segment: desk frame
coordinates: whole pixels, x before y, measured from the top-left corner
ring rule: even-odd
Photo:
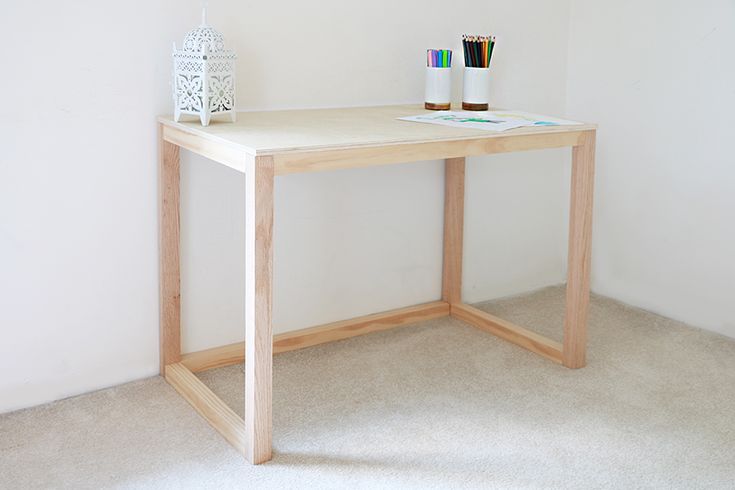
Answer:
[[[596,129],[587,126],[578,130],[567,128],[563,131],[497,135],[442,141],[430,141],[408,144],[391,144],[268,154],[253,154],[162,120],[159,126],[160,240],[160,344],[161,374],[214,428],[254,465],[271,460],[272,426],[272,358],[274,354],[449,315],[570,368],[580,368],[585,365],[586,327],[588,313],[595,144]],[[351,168],[432,159],[445,159],[445,198],[442,300],[272,336],[273,230],[273,199],[275,176],[292,173]],[[572,146],[572,164],[567,283],[563,343],[556,342],[461,302],[465,167],[465,156]],[[245,342],[182,355],[180,339],[179,186],[179,148],[185,148],[246,174],[246,235]],[[245,419],[241,418],[195,376],[194,372],[244,362],[245,362]]]

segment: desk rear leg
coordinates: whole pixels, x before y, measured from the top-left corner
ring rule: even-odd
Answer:
[[[570,368],[580,368],[586,365],[587,322],[589,305],[592,221],[595,151],[595,130],[585,133],[579,146],[573,146],[569,232],[568,268],[563,348],[563,365]]]
[[[442,300],[450,304],[462,303],[462,290],[463,230],[464,208],[465,173],[465,157],[445,159],[445,199],[444,222],[443,264],[442,283]]]

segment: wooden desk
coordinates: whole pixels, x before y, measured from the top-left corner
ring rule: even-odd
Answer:
[[[254,465],[271,459],[272,354],[443,316],[450,315],[572,369],[585,365],[586,325],[588,311],[594,164],[596,125],[523,128],[500,133],[401,121],[395,118],[425,112],[420,106],[392,106],[384,107],[239,113],[236,123],[213,123],[205,128],[196,123],[176,123],[169,117],[160,117],[160,292],[161,372],[167,381],[218,431]],[[273,195],[275,176],[434,159],[446,159],[443,274],[442,298],[437,301],[273,336],[272,327]],[[567,289],[564,340],[561,344],[463,303],[461,295],[465,157],[474,155],[572,146],[572,168]],[[179,173],[179,148],[185,148],[246,174],[246,239],[245,342],[182,355],[180,346]],[[245,420],[241,419],[192,373],[241,362],[245,362]]]

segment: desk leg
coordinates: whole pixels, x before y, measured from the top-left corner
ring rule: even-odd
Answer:
[[[461,287],[462,283],[463,235],[464,199],[465,177],[465,157],[446,159],[445,164],[445,199],[442,292],[442,299],[451,305],[461,303],[462,299]]]
[[[592,212],[594,177],[595,131],[588,131],[583,138],[581,145],[573,147],[573,154],[571,188],[571,200],[569,224],[569,238],[568,267],[562,364],[569,368],[579,368],[584,367],[586,360],[587,323],[590,288],[590,267],[592,224]]]
[[[272,364],[273,342],[272,327],[273,215],[274,166],[272,157],[256,157],[248,156],[246,166],[246,218],[246,264],[245,309],[246,326],[245,339],[245,403],[246,459],[254,465],[271,460],[272,430]]]
[[[159,259],[160,275],[159,279],[160,323],[160,374],[165,375],[165,365],[179,362],[181,357],[180,336],[180,278],[179,245],[180,234],[179,221],[180,170],[179,147],[163,139],[159,128]]]

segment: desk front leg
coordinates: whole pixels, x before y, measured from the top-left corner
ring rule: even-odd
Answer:
[[[592,222],[595,152],[595,130],[585,132],[579,145],[573,147],[573,153],[569,226],[568,273],[567,278],[566,305],[562,361],[564,366],[571,368],[580,368],[586,365],[587,321],[589,305]]]
[[[261,157],[247,156],[245,177],[246,181],[246,234],[246,254],[245,317],[246,321],[245,344],[245,399],[246,459],[253,464],[260,464],[271,459],[272,433],[272,357],[273,349],[272,324],[273,231],[273,215],[274,165],[272,157]]]

